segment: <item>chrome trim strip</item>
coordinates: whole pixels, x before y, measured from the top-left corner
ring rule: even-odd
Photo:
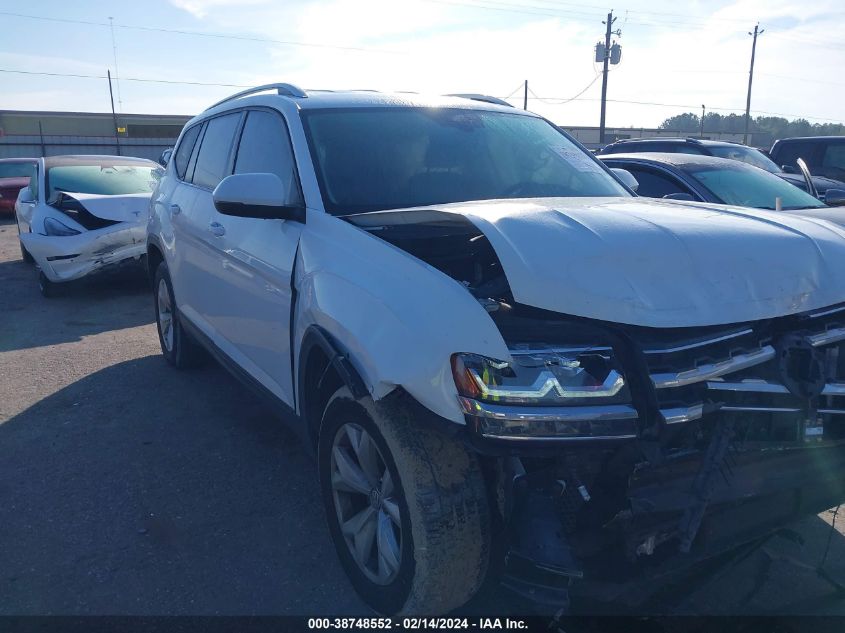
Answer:
[[[683,386],[709,380],[732,372],[742,370],[770,360],[775,357],[775,349],[770,345],[766,345],[755,351],[738,355],[720,362],[702,365],[696,368],[676,373],[668,373],[652,374],[651,379],[657,389]]]
[[[807,336],[806,339],[813,347],[817,347],[840,341],[845,339],[845,328],[835,328],[825,332],[813,335]]]
[[[638,436],[630,434],[607,436],[516,436],[485,434],[481,434],[482,438],[506,441],[514,441],[519,442],[523,441],[566,442],[592,441],[634,439]]]
[[[820,414],[843,415],[845,415],[845,410],[829,409],[819,409],[817,412]]]
[[[841,396],[845,396],[845,384],[839,383],[829,383],[825,385],[821,395]]]
[[[702,347],[720,342],[752,333],[754,330],[749,328],[745,330],[700,342],[694,343],[673,348],[661,349],[650,349],[644,350],[644,354],[659,354],[672,353]]]
[[[585,346],[579,347],[560,347],[538,348],[527,348],[523,349],[517,348],[508,348],[512,356],[538,354],[551,354],[560,353],[565,354],[595,352],[598,351],[605,352],[609,352],[613,349],[608,346]]]
[[[750,406],[721,406],[718,411],[749,412],[758,412],[781,413],[794,413],[802,410],[799,408],[762,407]]]
[[[635,408],[627,405],[610,405],[567,407],[541,407],[502,405],[495,405],[460,396],[458,398],[462,409],[466,414],[498,420],[507,420],[531,422],[549,422],[553,421],[574,422],[605,421],[610,420],[635,419],[639,416]]]
[[[812,319],[818,318],[839,312],[845,310],[845,306],[841,306],[833,308],[821,312],[817,312],[812,314],[806,315]]]
[[[772,383],[762,380],[744,380],[740,382],[707,381],[707,390],[718,391],[742,392],[763,393],[770,393],[789,394],[788,390],[784,385],[776,383]],[[842,385],[843,391],[843,395],[845,395],[845,385]]]
[[[660,409],[664,419],[667,424],[674,424],[687,422],[699,419],[703,416],[703,404],[701,403],[688,407],[681,407],[665,409]]]

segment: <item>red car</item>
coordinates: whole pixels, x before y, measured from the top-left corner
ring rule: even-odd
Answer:
[[[31,174],[38,159],[34,158],[11,158],[7,159],[0,159],[0,216],[14,216],[16,199],[20,190],[29,184]]]

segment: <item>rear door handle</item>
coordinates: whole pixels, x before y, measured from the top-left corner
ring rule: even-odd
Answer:
[[[225,235],[226,231],[224,226],[217,222],[212,222],[209,227],[212,234],[219,237]]]
[[[181,213],[181,207],[177,204],[171,204],[170,206],[170,210],[172,214],[173,215],[177,215]]]

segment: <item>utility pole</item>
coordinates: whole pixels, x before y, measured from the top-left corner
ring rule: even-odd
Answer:
[[[121,111],[123,110],[120,85],[119,82],[119,71],[117,57],[117,49],[115,36],[114,32],[113,17],[109,17],[112,44],[113,48],[113,56],[116,74],[115,77],[118,99],[118,104]]]
[[[107,75],[108,79],[111,107],[113,120],[114,138],[115,138],[117,155],[121,156],[121,149],[118,132],[118,127],[116,115],[114,106],[114,102],[110,70],[107,70]]]
[[[763,33],[765,30],[759,30],[759,23],[754,27],[754,31],[747,34],[753,35],[752,52],[751,57],[747,96],[747,100],[745,116],[745,122],[743,140],[743,144],[747,144],[748,138],[750,119],[750,111],[751,95],[756,49],[756,43],[758,35]]]
[[[702,139],[704,138],[703,134],[704,130],[705,107],[705,106],[706,105],[702,104],[702,113],[700,123],[700,138]]]
[[[524,82],[524,110],[527,110],[528,100],[528,82],[527,78]]]
[[[610,11],[607,16],[606,25],[605,41],[602,49],[601,44],[596,47],[597,55],[596,61],[603,61],[603,71],[601,105],[600,128],[599,133],[600,143],[605,144],[606,103],[609,63],[617,64],[621,55],[621,50],[618,44],[614,45],[613,59],[611,59],[611,37],[614,33],[612,30],[612,26],[616,19]],[[616,36],[621,35],[621,31],[615,31]]]

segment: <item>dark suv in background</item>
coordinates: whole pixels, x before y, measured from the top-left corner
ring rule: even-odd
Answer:
[[[799,137],[776,140],[769,152],[771,159],[785,171],[799,173],[795,166],[798,158],[803,159],[813,174],[840,181],[845,181],[845,136],[822,136],[818,137]]]
[[[689,138],[657,138],[653,139],[628,139],[617,141],[605,147],[598,155],[647,152],[680,153],[711,156],[736,160],[761,168],[782,178],[803,190],[809,190],[804,178],[794,161],[801,155],[796,155],[789,163],[790,169],[779,167],[785,162],[775,159],[773,154],[771,159],[758,149],[731,142]],[[824,195],[827,189],[831,188],[842,189],[844,184],[838,180],[831,180],[832,176],[807,161],[813,175],[812,179],[820,199],[824,200]],[[845,162],[845,138],[839,137],[843,142],[842,148],[843,156],[840,162]],[[790,141],[815,139],[787,139]],[[840,171],[840,176],[845,177],[845,172]],[[780,143],[786,141],[777,141],[775,147]]]

